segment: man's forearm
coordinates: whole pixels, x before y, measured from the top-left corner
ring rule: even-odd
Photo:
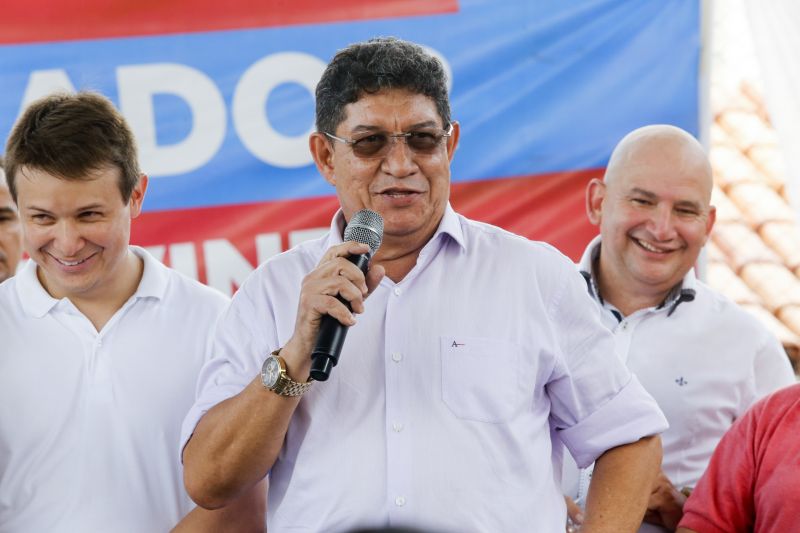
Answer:
[[[185,486],[190,496],[198,505],[207,509],[215,509],[226,505],[264,478],[272,466],[281,448],[292,415],[299,401],[299,397],[284,397],[264,388],[259,377],[255,379],[239,394],[215,406],[202,417],[183,452]]]
[[[596,461],[587,498],[585,520],[581,531],[585,533],[611,533],[636,532],[643,518],[654,480],[659,470],[662,455],[660,438],[656,436],[644,438],[634,443],[617,447],[607,451]]]

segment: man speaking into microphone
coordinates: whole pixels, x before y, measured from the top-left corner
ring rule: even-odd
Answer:
[[[310,148],[320,173],[335,188],[341,206],[325,236],[268,260],[243,284],[217,327],[214,358],[201,373],[198,399],[185,420],[182,434],[186,486],[198,505],[220,508],[269,475],[268,531],[344,531],[352,527],[399,525],[454,531],[563,531],[567,513],[552,465],[554,433],[583,465],[597,460],[582,532],[636,531],[662,454],[657,436],[667,425],[653,400],[615,357],[613,336],[601,324],[581,278],[569,260],[550,247],[462,217],[449,206],[450,164],[459,141],[459,124],[451,120],[445,74],[440,62],[415,44],[382,37],[350,46],[335,55],[316,89],[316,132],[310,136]],[[321,321],[329,316],[350,329],[337,362],[323,382],[309,381]],[[383,239],[365,274],[348,258],[370,252],[370,245],[344,240],[344,231],[363,208],[383,216]]]

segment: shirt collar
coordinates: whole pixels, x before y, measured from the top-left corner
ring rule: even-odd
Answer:
[[[591,296],[597,300],[602,304],[605,304],[599,292],[594,271],[594,262],[599,257],[601,237],[598,235],[593,239],[586,248],[579,262],[578,267],[581,274],[586,280],[588,290]]]
[[[22,270],[16,274],[15,279],[18,296],[25,313],[36,318],[41,318],[60,302],[51,296],[42,286],[37,277],[37,265],[32,259],[27,261]]]
[[[456,242],[464,251],[467,248],[462,226],[459,217],[448,202],[441,221],[436,231],[429,242],[434,242],[447,236]],[[345,221],[343,213],[340,208],[335,214],[331,222],[330,230],[326,249],[343,242],[343,234],[345,226]]]
[[[144,266],[142,278],[133,297],[140,298],[152,297],[158,299],[163,299],[167,289],[169,280],[169,269],[143,248],[136,246],[129,246],[130,250],[144,261]]]
[[[596,261],[599,257],[601,245],[601,237],[599,234],[589,243],[582,256],[578,265],[579,270],[587,282],[587,285],[590,295],[598,301],[602,305],[606,305],[598,288],[594,267]],[[672,288],[662,303],[655,308],[659,310],[666,308],[668,316],[673,314],[678,306],[684,302],[690,302],[695,299],[697,280],[693,267],[676,286]]]
[[[30,316],[37,318],[43,317],[47,314],[62,301],[51,296],[41,284],[37,275],[37,265],[33,260],[29,260],[15,277],[18,296],[22,304],[24,312]],[[130,245],[130,250],[143,260],[144,265],[142,278],[132,298],[139,298],[152,297],[160,299],[164,296],[168,283],[168,269],[142,248]]]

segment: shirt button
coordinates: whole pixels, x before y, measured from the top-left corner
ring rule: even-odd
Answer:
[[[404,429],[404,425],[402,423],[398,422],[394,422],[392,425],[392,427],[394,431],[399,433],[400,432]]]
[[[399,352],[393,352],[391,355],[392,360],[395,362],[399,362],[401,361],[403,357],[401,353]]]
[[[622,322],[621,324],[621,328],[622,330],[626,330],[628,326],[628,323],[626,322]]]
[[[402,289],[398,287],[395,287],[394,291],[393,291],[396,296],[400,296],[402,293]]]
[[[399,496],[395,498],[395,504],[400,507],[404,506],[406,502],[406,500],[403,496]]]

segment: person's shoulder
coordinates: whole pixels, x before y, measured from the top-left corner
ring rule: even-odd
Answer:
[[[504,253],[517,254],[539,260],[538,264],[550,264],[562,267],[567,267],[574,270],[574,262],[553,246],[545,242],[533,240],[488,223],[478,221],[459,215],[467,245],[473,245],[480,248],[498,248]]]
[[[325,247],[328,237],[327,231],[323,236],[300,243],[287,250],[272,256],[261,263],[244,281],[237,294],[247,294],[261,291],[266,287],[290,286],[294,288],[297,284],[288,282],[291,280],[300,279],[314,268],[325,251]]]
[[[757,401],[748,411],[744,416],[759,421],[762,425],[767,419],[779,423],[790,413],[795,414],[800,412],[800,383],[796,383],[777,390]],[[800,430],[798,426],[795,430]]]
[[[260,264],[257,270],[264,270],[284,268],[304,268],[309,264],[315,265],[318,261],[325,251],[325,246],[328,239],[328,233],[319,237],[299,243],[289,249],[275,255]]]
[[[181,298],[192,302],[193,305],[206,305],[220,310],[226,306],[229,302],[230,298],[217,289],[204,284],[172,268],[161,265],[166,271],[169,281],[170,287],[174,290],[174,294]]]
[[[8,327],[13,331],[18,325],[21,320],[25,320],[26,314],[23,309],[23,304],[20,293],[17,278],[11,277],[0,283],[0,331],[8,331]]]
[[[723,294],[700,280],[696,280],[695,285],[696,297],[698,301],[702,303],[702,309],[698,310],[704,315],[706,320],[716,320],[718,325],[726,331],[734,330],[743,335],[748,333],[752,335],[757,334],[764,335],[769,331],[757,318]]]
[[[220,308],[228,303],[230,299],[218,290],[205,285],[175,269],[166,265],[145,249],[134,246],[132,251],[144,261],[145,270],[140,287],[140,291],[143,285],[147,287],[145,291],[162,291],[158,288],[163,284],[164,298],[168,299],[177,298],[183,301],[189,301],[193,305],[207,305]]]
[[[15,277],[11,277],[0,283],[0,305],[0,309],[7,308],[10,303],[18,301],[18,292]]]

